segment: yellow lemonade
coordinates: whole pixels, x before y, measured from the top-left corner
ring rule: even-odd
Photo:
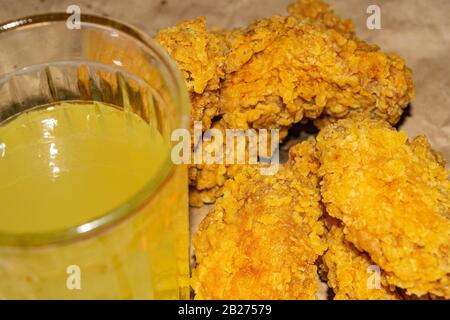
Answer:
[[[34,108],[0,124],[0,239],[9,237],[28,238],[34,250],[26,243],[5,245],[0,248],[0,298],[68,299],[75,298],[98,299],[175,299],[188,297],[188,231],[186,169],[182,167],[167,169],[170,153],[170,143],[164,140],[154,124],[148,123],[135,114],[103,103],[71,102]],[[32,241],[53,234],[65,234],[66,238],[49,245]],[[98,224],[109,225],[93,235],[87,234],[82,240],[70,238],[70,233],[84,234]],[[160,186],[158,181],[164,180],[164,175],[170,175]],[[122,217],[123,211],[132,211]]]

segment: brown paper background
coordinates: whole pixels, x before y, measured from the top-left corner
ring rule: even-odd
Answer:
[[[359,37],[371,43],[377,44],[385,51],[395,51],[405,58],[409,67],[413,69],[417,93],[409,114],[401,125],[401,129],[406,131],[412,136],[426,134],[434,147],[444,153],[446,159],[450,162],[450,1],[446,0],[328,0],[340,16],[353,19]],[[285,14],[287,5],[292,0],[162,0],[0,0],[0,22],[27,15],[52,11],[65,11],[68,5],[78,4],[83,12],[106,16],[127,22],[153,35],[158,29],[174,24],[179,20],[193,18],[200,15],[206,16],[210,26],[229,27],[242,26],[259,17],[266,17],[278,14]],[[378,4],[382,12],[382,30],[368,30],[366,26],[366,10],[369,4]],[[198,223],[208,209],[204,209],[191,211],[191,231],[196,230]]]

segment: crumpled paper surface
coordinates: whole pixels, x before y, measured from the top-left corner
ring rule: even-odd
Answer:
[[[421,134],[427,135],[433,147],[443,152],[446,159],[450,161],[450,22],[448,14],[450,10],[450,0],[324,0],[332,5],[340,16],[354,20],[358,36],[368,42],[378,44],[385,52],[395,51],[406,59],[407,65],[413,69],[416,88],[416,98],[400,126],[400,130],[405,130],[411,137]],[[24,0],[18,1],[0,0],[0,22],[27,15],[52,11],[65,11],[69,5],[76,4],[80,6],[82,12],[106,16],[124,21],[154,35],[158,29],[172,25],[183,19],[189,19],[201,15],[206,16],[210,27],[215,26],[227,28],[242,26],[259,17],[267,17],[277,14],[285,14],[287,5],[293,1],[289,0],[128,0]],[[370,4],[377,4],[381,9],[381,30],[370,30],[366,27],[367,9]],[[191,210],[191,235],[195,232],[199,223],[211,207],[207,206],[200,209]]]

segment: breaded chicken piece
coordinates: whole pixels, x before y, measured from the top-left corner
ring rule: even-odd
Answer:
[[[189,190],[189,204],[193,207],[201,207],[205,204],[213,204],[223,193],[223,185],[230,176],[228,173],[229,166],[222,164],[200,164],[198,165],[193,165],[189,166],[189,181],[190,185]]]
[[[316,173],[319,165],[315,157],[313,144],[308,141],[291,148],[289,163],[281,166],[275,175],[262,175],[258,165],[243,166],[242,171],[226,182],[223,197],[217,200],[215,208],[203,221],[193,241],[197,265],[193,272],[192,283],[197,299],[315,299],[318,286],[316,260],[325,250],[325,243],[321,238],[324,232],[323,223],[320,219],[322,213]]]
[[[220,84],[225,75],[224,65],[227,46],[224,33],[217,31],[208,31],[204,16],[191,21],[183,21],[172,27],[160,30],[156,36],[156,41],[168,51],[169,55],[175,60],[183,75],[190,95],[191,107],[191,131],[194,121],[201,121],[203,132],[211,127],[213,119],[219,114]],[[189,166],[190,198],[190,204],[199,207],[206,203],[212,203],[220,194],[220,190],[226,178],[224,166],[199,164]],[[191,150],[195,150],[194,144]]]
[[[184,21],[172,27],[166,29],[160,30],[156,36],[156,41],[167,50],[170,55],[177,63],[185,79],[191,98],[192,109],[191,114],[192,121],[202,121],[205,130],[209,128],[211,124],[211,120],[218,114],[219,106],[219,95],[218,91],[221,81],[224,77],[224,70],[225,52],[227,48],[224,36],[217,32],[207,30],[206,22],[203,16],[191,21]]]
[[[354,114],[380,117],[395,125],[414,93],[411,72],[400,57],[394,54],[384,54],[375,46],[369,45],[355,37],[351,21],[343,21],[323,2],[316,0],[300,0],[288,7],[291,16],[257,20],[247,28],[240,28],[230,31],[208,31],[204,18],[183,22],[174,27],[159,32],[156,38],[159,43],[165,47],[178,64],[184,75],[191,95],[193,121],[202,121],[204,130],[211,128],[213,120],[219,121],[221,127],[246,129],[251,128],[280,129],[284,136],[290,126],[306,118],[315,120],[316,125],[320,126]],[[204,203],[212,203],[222,192],[223,183],[229,178],[228,166],[199,164],[190,167],[191,205],[200,206]]]
[[[203,163],[199,164],[193,164],[189,166],[189,179],[190,183],[189,198],[190,205],[194,207],[201,207],[205,203],[214,203],[217,198],[221,196],[224,183],[229,176],[228,171],[231,170],[230,165],[220,164],[208,164]],[[224,137],[226,136],[226,127],[224,127],[221,121],[217,121],[212,125],[212,129],[221,131]],[[203,150],[208,148],[208,146],[213,142],[209,141],[203,141],[202,146]],[[203,136],[207,136],[207,132],[205,132]],[[194,151],[201,151],[194,148]],[[226,146],[224,144],[224,151]]]
[[[196,207],[200,207],[205,203],[214,203],[216,199],[223,194],[223,186],[227,179],[233,177],[235,173],[240,171],[241,167],[248,163],[248,151],[249,141],[246,137],[246,145],[243,151],[245,152],[245,164],[199,164],[191,165],[189,169],[190,189],[189,195],[190,201],[190,205]],[[227,124],[222,120],[214,122],[212,129],[220,130],[225,138],[226,134]],[[270,133],[268,133],[268,138],[266,154],[268,158],[272,157],[278,148],[279,146],[275,144],[276,150],[271,150]],[[279,139],[282,140],[286,137],[288,131],[279,131]],[[234,149],[235,159],[239,151],[235,139]],[[203,149],[206,149],[212,143],[208,141],[203,141]],[[254,129],[255,139],[258,139],[259,133]],[[231,146],[223,145],[223,151]],[[204,135],[208,135],[206,131]]]
[[[343,20],[341,17],[337,16],[328,4],[319,0],[299,0],[288,6],[288,11],[290,15],[299,18],[307,18],[310,22],[315,23],[321,24],[330,29],[334,29],[349,38],[354,37],[354,29],[353,22],[349,19]]]
[[[230,52],[226,58],[226,70],[233,64],[233,72],[226,75],[222,85],[220,114],[229,127],[246,128],[279,128],[288,127],[304,118],[313,119],[321,118],[319,124],[345,117],[352,113],[361,113],[382,118],[393,124],[397,123],[404,109],[412,98],[414,90],[411,72],[405,65],[405,61],[395,54],[384,54],[375,46],[371,46],[357,39],[349,39],[343,34],[320,23],[311,23],[309,19],[276,16],[271,18],[257,21],[230,40]],[[239,53],[253,52],[255,46],[260,49],[249,58],[246,56],[243,65]],[[236,58],[241,64],[235,63]]]
[[[431,149],[425,137],[419,136],[409,143],[406,133],[397,131],[384,121],[367,119],[342,120],[323,129],[318,135],[317,143],[321,165],[319,174],[322,179],[322,197],[328,213],[342,221],[346,239],[355,245],[357,249],[368,253],[373,261],[385,271],[387,283],[406,289],[407,294],[421,296],[429,293],[450,299],[450,183],[442,156]]]
[[[338,224],[330,226],[330,229],[327,233],[327,242],[328,248],[322,258],[323,263],[327,277],[327,282],[329,286],[335,293],[334,300],[395,300],[400,298],[395,292],[395,288],[390,288],[386,284],[386,280],[384,275],[380,269],[370,259],[368,255],[360,252],[350,243],[345,240],[343,230]]]

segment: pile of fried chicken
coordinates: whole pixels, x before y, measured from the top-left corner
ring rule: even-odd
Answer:
[[[329,299],[421,299],[450,298],[450,180],[442,154],[432,150],[425,137],[420,136],[410,141],[406,134],[393,128],[414,95],[412,72],[397,54],[387,54],[357,38],[351,22],[335,15],[328,5],[318,0],[299,0],[288,7],[289,15],[257,20],[248,27],[231,30],[209,30],[203,17],[158,32],[156,39],[176,61],[184,76],[192,103],[192,121],[202,121],[203,129],[250,128],[279,129],[283,140],[293,125],[310,119],[320,130],[317,135],[291,147],[288,160],[275,175],[261,175],[259,165],[193,165],[189,168],[190,202],[193,207],[215,202],[214,208],[203,221],[193,241],[197,263],[192,275],[192,285],[196,299],[317,299],[320,280],[329,286]]]

